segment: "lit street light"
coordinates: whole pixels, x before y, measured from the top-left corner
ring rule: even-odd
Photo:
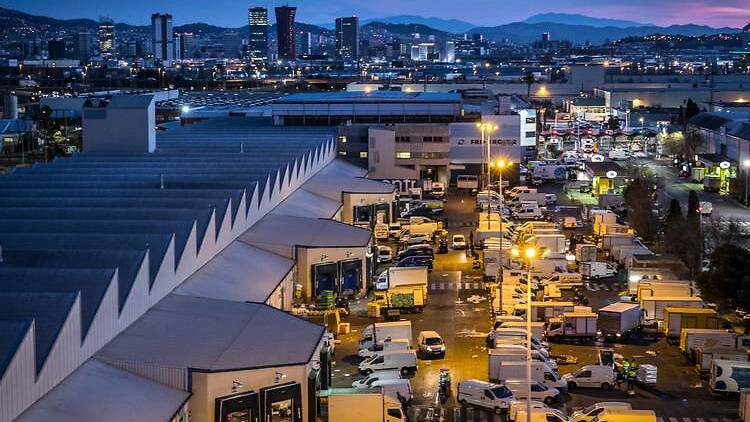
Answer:
[[[532,345],[531,322],[532,315],[531,270],[531,261],[538,256],[539,252],[536,248],[529,246],[524,249],[523,254],[527,264],[527,280],[526,291],[527,295],[526,312],[526,374],[528,390],[527,389],[526,418],[526,422],[531,422],[531,383]],[[515,247],[511,250],[511,254],[516,257],[520,256],[520,250]]]
[[[745,174],[745,202],[744,200],[746,207],[748,204],[748,183],[749,179],[748,177],[750,174],[750,159],[745,159],[742,164]]]

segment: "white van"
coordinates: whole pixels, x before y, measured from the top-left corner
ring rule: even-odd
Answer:
[[[554,387],[550,387],[532,380],[531,385],[531,400],[539,400],[547,404],[554,402],[560,396],[560,391]],[[529,382],[525,379],[509,379],[504,381],[504,385],[512,392],[514,397],[524,399],[528,399]]]
[[[512,211],[512,216],[517,219],[540,219],[543,215],[541,210],[536,203],[532,204],[530,203],[518,208],[517,208]]]
[[[623,149],[618,148],[611,150],[609,153],[609,159],[614,160],[626,160],[632,157],[630,151]]]
[[[381,388],[382,393],[386,396],[397,399],[404,398],[408,403],[413,399],[413,395],[409,379],[384,379],[376,381],[371,384],[370,388]]]
[[[416,352],[412,350],[406,350],[404,351],[397,351],[379,352],[359,364],[359,372],[366,375],[376,371],[390,369],[399,370],[402,376],[408,375],[417,371],[417,361]]]
[[[577,411],[573,412],[570,419],[574,422],[592,422],[594,418],[601,414],[604,410],[617,408],[618,409],[630,410],[632,408],[629,402],[599,402]]]
[[[577,387],[581,387],[600,388],[607,391],[613,387],[616,378],[614,370],[610,365],[586,365],[571,373],[563,375],[568,384],[568,388],[572,390]]]
[[[368,358],[380,352],[396,351],[401,350],[401,351],[410,349],[409,339],[388,339],[383,341],[382,341],[369,348],[359,350],[358,355],[361,357]]]
[[[500,414],[506,409],[508,409],[513,399],[513,394],[506,386],[490,383],[483,381],[473,379],[460,382],[458,386],[457,401],[462,405],[471,405],[493,410],[495,413]]]
[[[531,409],[549,409],[549,406],[548,406],[542,402],[534,400],[513,400],[510,405],[508,412],[508,420],[512,421],[524,422],[524,420],[519,420],[518,415],[520,411],[525,411],[530,404]]]
[[[371,388],[373,383],[377,381],[388,380],[401,379],[400,371],[396,370],[383,370],[374,372],[363,378],[352,383],[352,388],[358,389],[365,388]]]
[[[532,422],[571,422],[568,416],[560,410],[551,408],[531,408],[531,417],[527,419],[526,408],[518,410],[515,421],[522,422],[529,420]]]

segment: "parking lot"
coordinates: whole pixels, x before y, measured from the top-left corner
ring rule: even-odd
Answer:
[[[454,399],[458,382],[468,379],[488,380],[488,362],[485,338],[490,328],[490,311],[487,288],[479,270],[472,270],[472,263],[464,251],[452,250],[445,254],[437,254],[429,279],[429,304],[422,313],[402,315],[412,322],[414,337],[422,330],[435,330],[444,338],[447,348],[445,359],[418,361],[418,371],[412,379],[414,398],[409,410],[412,421],[432,420],[437,421],[500,421],[502,417],[477,409],[462,409]],[[550,352],[554,355],[572,355],[578,360],[576,364],[559,366],[559,374],[569,373],[583,365],[595,363],[599,348],[612,348],[618,354],[641,363],[649,363],[658,366],[658,382],[654,388],[637,388],[631,397],[622,389],[615,388],[609,391],[594,389],[578,389],[564,393],[553,406],[569,413],[576,409],[601,401],[629,401],[635,409],[652,409],[665,422],[711,422],[737,420],[737,398],[723,398],[711,394],[706,387],[706,380],[702,380],[677,346],[668,344],[665,339],[644,335],[629,344],[600,343],[581,345],[552,343]],[[352,381],[360,377],[356,366],[362,359],[357,357],[358,341],[362,328],[378,320],[367,317],[367,302],[363,300],[351,305],[351,334],[338,336],[340,341],[337,345],[333,381],[334,387],[350,387]],[[453,194],[448,197],[445,208],[449,237],[459,233],[468,236],[477,218],[473,197]],[[617,301],[621,286],[613,279],[584,282],[584,294],[593,310]],[[443,406],[438,401],[438,374],[441,368],[449,368],[453,381],[453,395]],[[580,209],[574,204],[560,200],[560,208],[547,214],[552,218],[580,214]],[[559,186],[549,185],[539,189],[547,192],[559,192]]]

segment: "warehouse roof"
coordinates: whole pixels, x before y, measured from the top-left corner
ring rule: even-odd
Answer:
[[[237,302],[170,294],[97,353],[105,361],[122,361],[177,368],[186,368],[210,372],[307,364],[318,346],[324,331],[324,327],[311,323],[264,304]]]
[[[177,288],[174,293],[201,297],[237,301],[266,302],[272,293],[293,268],[296,263],[292,260],[284,257],[235,240]]]
[[[325,218],[333,218],[342,206],[341,202],[315,194],[304,189],[304,185],[303,188],[297,190],[287,198],[272,211],[272,214],[302,217]]]
[[[342,200],[341,192],[358,193],[372,193],[393,194],[396,190],[396,186],[392,184],[364,178],[366,172],[362,169],[353,165],[340,160],[336,160],[330,164],[315,175],[303,185],[303,189],[339,202]]]
[[[371,231],[332,220],[269,214],[264,217],[250,229],[238,237],[241,241],[264,248],[268,246],[280,246],[291,248],[296,246],[315,247],[356,247],[368,245],[372,235]]]
[[[280,98],[273,102],[279,104],[318,103],[351,103],[355,102],[362,103],[401,103],[405,102],[412,103],[458,103],[462,100],[460,94],[456,93],[448,93],[418,92],[412,93],[401,91],[350,91],[319,93],[307,93],[295,94]]]
[[[169,421],[186,401],[190,394],[113,367],[95,359],[90,359],[16,419],[17,422],[44,422],[52,420],[59,422],[97,422],[103,420],[103,414],[108,422]]]

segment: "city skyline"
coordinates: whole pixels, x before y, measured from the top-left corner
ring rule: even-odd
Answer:
[[[376,4],[361,2],[355,5],[339,0],[328,1],[312,0],[307,2],[295,1],[288,4],[298,8],[298,21],[316,24],[332,24],[335,17],[356,15],[363,19],[371,19],[405,14],[467,21],[478,26],[494,26],[523,20],[535,14],[548,12],[575,13],[596,17],[623,19],[665,26],[676,24],[701,24],[716,27],[743,27],[750,19],[750,9],[743,0],[692,1],[668,0],[656,3],[639,0],[631,1],[619,0],[593,3],[580,0],[567,0],[557,3],[554,9],[549,9],[549,4],[539,0],[509,0],[501,11],[491,0],[471,0],[471,6],[453,10],[454,3],[444,0],[428,2],[417,1],[404,4],[394,0],[386,0]],[[127,3],[105,0],[92,4],[84,0],[41,0],[30,2],[23,0],[2,0],[0,6],[19,10],[24,12],[62,19],[110,17],[119,22],[142,25],[148,24],[148,16],[157,11],[153,3],[143,0],[137,0]],[[236,11],[256,6],[272,8],[283,4],[277,2],[261,1],[241,4],[227,0],[216,0],[211,8],[206,9],[197,1],[164,0],[159,3],[158,9],[175,14],[175,25],[198,22],[222,26],[237,27],[247,24]],[[648,17],[644,16],[643,11],[647,5],[649,10]]]

